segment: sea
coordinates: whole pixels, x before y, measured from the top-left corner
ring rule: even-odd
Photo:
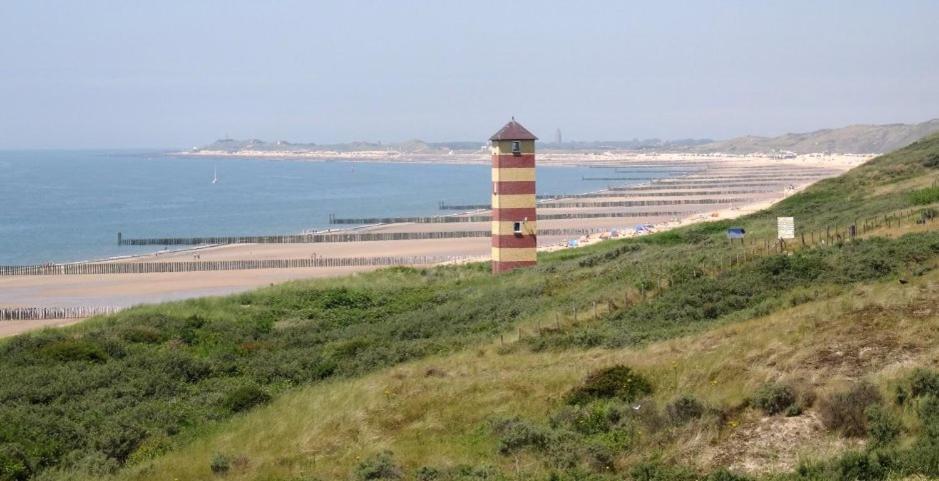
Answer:
[[[420,216],[446,214],[438,208],[441,201],[451,204],[483,204],[489,202],[490,166],[484,165],[377,163],[334,161],[311,162],[263,158],[175,156],[163,150],[84,150],[80,151],[36,150],[32,151],[0,151],[0,265],[25,265],[92,260],[154,252],[154,247],[117,246],[117,233],[126,237],[177,237],[287,234],[349,226],[329,226],[329,214],[344,217]],[[538,194],[566,194],[590,192],[603,188],[606,183],[581,179],[610,170],[550,166],[537,168]]]

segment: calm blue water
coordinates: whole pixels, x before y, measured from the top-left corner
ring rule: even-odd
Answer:
[[[0,151],[0,265],[75,261],[138,253],[156,250],[116,245],[116,233],[120,231],[127,237],[173,237],[296,233],[306,229],[328,228],[328,214],[333,213],[340,217],[438,215],[437,202],[462,203],[489,203],[490,167],[483,165],[376,164],[337,162],[296,162],[233,158],[216,159],[170,157],[159,152],[97,151]],[[537,172],[539,193],[581,193],[604,187],[604,182],[581,181],[581,176],[598,176],[610,172],[602,169],[542,167]],[[219,184],[211,185],[214,167],[218,168]]]

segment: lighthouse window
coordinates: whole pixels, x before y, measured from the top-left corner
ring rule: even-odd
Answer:
[[[513,141],[512,144],[512,153],[515,155],[519,155],[521,154],[520,141]]]
[[[513,232],[516,234],[522,234],[522,223],[517,221],[513,223]]]

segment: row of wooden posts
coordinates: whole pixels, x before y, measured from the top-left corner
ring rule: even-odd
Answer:
[[[632,192],[652,190],[686,190],[708,188],[742,188],[765,187],[776,187],[787,184],[784,182],[753,182],[739,183],[717,182],[711,182],[703,183],[698,182],[686,184],[679,183],[643,185],[639,186],[610,186],[605,189],[610,191],[623,192]]]
[[[123,308],[115,306],[77,306],[75,307],[6,307],[0,308],[0,321],[33,320],[76,319],[100,315],[112,314],[117,312]]]
[[[361,218],[339,218],[331,214],[329,218],[329,224],[341,224],[366,225],[400,223],[459,223],[490,222],[492,218],[490,214],[465,216],[445,216],[411,217]],[[643,211],[641,212],[606,212],[590,213],[578,212],[547,214],[538,214],[537,220],[584,219],[589,218],[634,218],[657,217],[676,217],[690,214],[689,212],[669,211]],[[542,231],[538,232],[542,235],[547,235]]]
[[[127,239],[123,238],[122,234],[118,232],[118,245],[217,245],[254,243],[255,244],[328,243],[379,241],[446,239],[490,237],[492,233],[488,230],[476,231],[405,232],[349,232],[314,234],[275,235],[267,236],[223,236],[201,237],[171,238],[149,238]],[[537,234],[545,236],[578,236],[591,234],[603,231],[603,228],[571,228],[567,229],[540,229]]]
[[[313,268],[376,266],[409,265],[426,265],[467,260],[467,256],[382,256],[380,257],[320,257],[285,259],[263,259],[241,260],[141,262],[89,263],[40,265],[28,266],[0,266],[0,276],[78,275],[128,274],[191,272],[272,269]]]

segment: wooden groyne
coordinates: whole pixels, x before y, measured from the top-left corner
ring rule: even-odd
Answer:
[[[426,265],[444,262],[466,260],[464,256],[382,256],[380,257],[343,257],[339,258],[325,257],[282,259],[229,260],[219,261],[178,261],[156,262],[90,263],[26,266],[0,266],[0,276],[82,275],[166,273],[274,269],[317,268],[411,265]]]
[[[709,196],[732,195],[753,194],[777,192],[777,190],[765,189],[750,189],[748,190],[707,190],[703,191],[657,192],[647,192],[639,191],[629,194],[625,194],[619,191],[615,192],[601,192],[580,194],[560,195],[550,195],[538,196],[542,200],[558,200],[569,199],[623,197],[671,197],[694,196]]]
[[[0,308],[0,321],[35,320],[78,319],[101,315],[112,314],[121,310],[121,307],[111,306],[80,306],[78,307],[6,307]]]
[[[582,181],[650,181],[663,177],[661,176],[649,176],[645,177],[582,177]]]
[[[446,216],[412,217],[362,218],[344,218],[330,217],[330,224],[367,225],[405,223],[431,224],[436,223],[457,223],[490,222],[492,219],[491,215],[473,215],[471,216]],[[536,220],[553,220],[628,217],[632,218],[655,217],[673,217],[679,215],[686,215],[688,212],[658,211],[656,212],[629,212],[573,213],[539,214]]]
[[[471,211],[478,210],[489,210],[492,206],[489,204],[448,204],[443,201],[439,201],[438,206],[439,210]]]
[[[637,200],[615,201],[581,202],[575,201],[560,201],[540,204],[541,207],[548,208],[596,208],[619,207],[634,207],[657,206],[682,205],[704,205],[741,203],[748,199],[738,198],[707,198],[703,199]]]
[[[610,186],[606,190],[618,192],[637,192],[653,190],[686,190],[708,188],[737,188],[778,187],[786,182],[768,183],[736,183],[712,182],[710,183],[694,183],[690,184],[668,183],[654,183],[650,185],[634,186]]]
[[[357,232],[318,234],[277,235],[273,236],[231,236],[152,238],[136,238],[126,239],[119,235],[117,244],[134,246],[157,245],[172,246],[185,245],[267,244],[341,243],[352,242],[420,240],[452,239],[490,237],[490,230],[479,231],[404,232]],[[551,236],[577,236],[600,232],[604,229],[571,228],[573,229],[543,229],[538,231],[538,235]]]

